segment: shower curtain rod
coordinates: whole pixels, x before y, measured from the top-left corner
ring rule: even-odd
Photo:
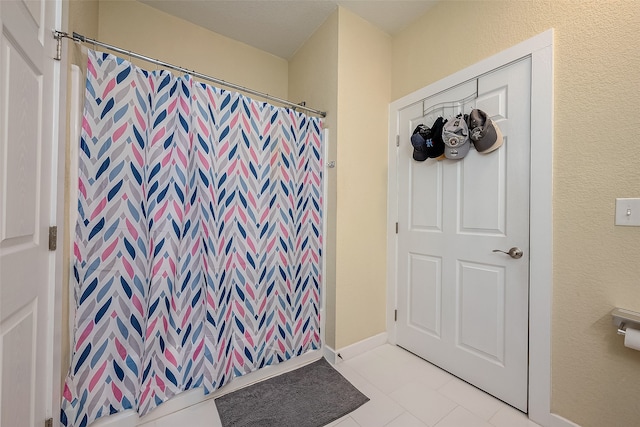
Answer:
[[[255,90],[235,84],[191,70],[130,51],[89,38],[75,32],[70,35],[67,33],[55,30],[54,37],[58,42],[58,57],[55,59],[59,59],[60,47],[60,42],[62,38],[67,38],[79,42],[102,47],[115,52],[158,65],[176,71],[192,75],[197,78],[253,95],[288,106],[292,107],[293,110],[302,110],[322,117],[326,117],[326,112],[306,107],[304,103],[299,104]]]

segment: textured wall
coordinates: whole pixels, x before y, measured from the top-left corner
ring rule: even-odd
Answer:
[[[609,312],[615,305],[640,312],[640,228],[614,227],[614,197],[640,197],[640,153],[635,130],[640,126],[640,116],[632,109],[640,91],[640,11],[637,1],[442,1],[393,40],[392,98],[396,99],[552,27],[555,31],[555,54],[554,195],[552,370],[552,411],[586,427],[615,426],[638,426],[640,418],[640,353],[625,348],[611,323]],[[619,131],[621,120],[628,131]]]
[[[288,87],[288,64],[286,60],[234,40],[228,38],[167,14],[145,4],[130,0],[101,0],[99,6],[99,40],[114,45],[224,80],[233,83],[286,99]],[[153,64],[141,63],[145,69],[154,69]]]
[[[289,74],[290,78],[289,92],[293,99],[304,99],[312,106],[329,112],[324,124],[330,133],[328,160],[336,160],[337,167],[328,171],[326,183],[329,187],[327,210],[328,222],[325,284],[327,289],[326,342],[332,348],[339,349],[382,332],[385,328],[386,268],[386,191],[388,108],[390,97],[390,78],[391,37],[344,8],[339,8],[297,53],[290,62]]]
[[[88,37],[95,38],[98,34],[98,24],[99,4],[97,0],[73,0],[68,2],[68,20],[69,32],[75,31]]]
[[[337,196],[336,279],[337,285],[336,306],[336,347],[341,348],[382,332],[386,331],[386,233],[388,114],[388,105],[390,100],[391,58],[391,39],[388,35],[344,8],[339,8],[338,93]]]
[[[300,48],[289,62],[289,95],[292,100],[305,101],[308,106],[327,112],[327,116],[323,120],[324,128],[329,130],[328,153],[328,159],[335,159],[337,142],[338,78],[338,12],[336,11],[328,18],[304,45]],[[336,349],[336,225],[336,169],[328,169],[324,179],[328,193],[324,213],[327,218],[327,229],[324,236],[327,251],[322,255],[326,266],[326,274],[324,278],[325,298],[325,344]]]

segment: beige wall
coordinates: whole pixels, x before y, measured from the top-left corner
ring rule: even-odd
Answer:
[[[329,193],[325,213],[328,219],[325,261],[327,265],[326,288],[325,343],[334,349],[339,349],[385,331],[386,259],[386,187],[388,108],[390,97],[391,59],[391,37],[346,9],[340,7],[303,46],[290,61],[289,75],[290,81],[289,91],[292,99],[305,99],[309,105],[328,111],[325,126],[330,132],[328,160],[336,160],[336,168],[329,169],[325,180]]]
[[[337,185],[336,296],[336,348],[341,348],[377,334],[386,331],[386,235],[388,112],[390,97],[391,57],[391,37],[346,9],[340,7],[339,12],[338,93]]]
[[[289,99],[306,102],[308,106],[328,112],[322,126],[329,131],[329,141],[325,141],[328,147],[327,159],[336,159],[338,95],[338,70],[336,65],[338,61],[338,14],[336,10],[320,27],[304,45],[298,50],[289,63]],[[327,218],[327,229],[324,236],[326,251],[323,258],[326,268],[326,274],[324,278],[325,294],[325,343],[335,349],[336,337],[336,221],[336,169],[327,169],[324,179],[324,184],[327,188],[328,195],[325,205],[324,214]]]
[[[91,38],[96,38],[98,35],[98,17],[99,9],[97,0],[70,0],[68,3],[68,24],[70,33],[74,31]]]
[[[101,0],[99,4],[99,23],[98,40],[157,59],[170,63],[281,98],[288,98],[288,62],[284,59],[223,36],[167,14],[145,4],[130,0]],[[154,69],[152,64],[143,64],[146,69]]]
[[[640,418],[638,394],[640,379],[640,352],[624,348],[608,313],[615,305],[640,312],[640,228],[614,227],[614,197],[640,197],[640,154],[634,129],[640,128],[640,117],[633,108],[640,89],[640,11],[636,1],[444,1],[435,6],[423,17],[393,39],[393,59],[392,98],[396,99],[552,27],[555,31],[554,51],[555,59],[554,79],[555,103],[554,148],[553,245],[552,411],[586,427],[638,425]],[[620,131],[621,119],[628,132]]]

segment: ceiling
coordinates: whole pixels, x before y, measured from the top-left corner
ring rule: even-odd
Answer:
[[[139,0],[146,4],[215,32],[289,60],[293,55],[339,5],[355,13],[390,35],[394,35],[426,12],[438,0],[250,0]]]

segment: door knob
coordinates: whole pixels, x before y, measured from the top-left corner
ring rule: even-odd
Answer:
[[[493,252],[500,252],[506,254],[515,259],[520,259],[523,255],[523,251],[517,247],[511,247],[508,252],[502,251],[503,250],[494,249]]]

